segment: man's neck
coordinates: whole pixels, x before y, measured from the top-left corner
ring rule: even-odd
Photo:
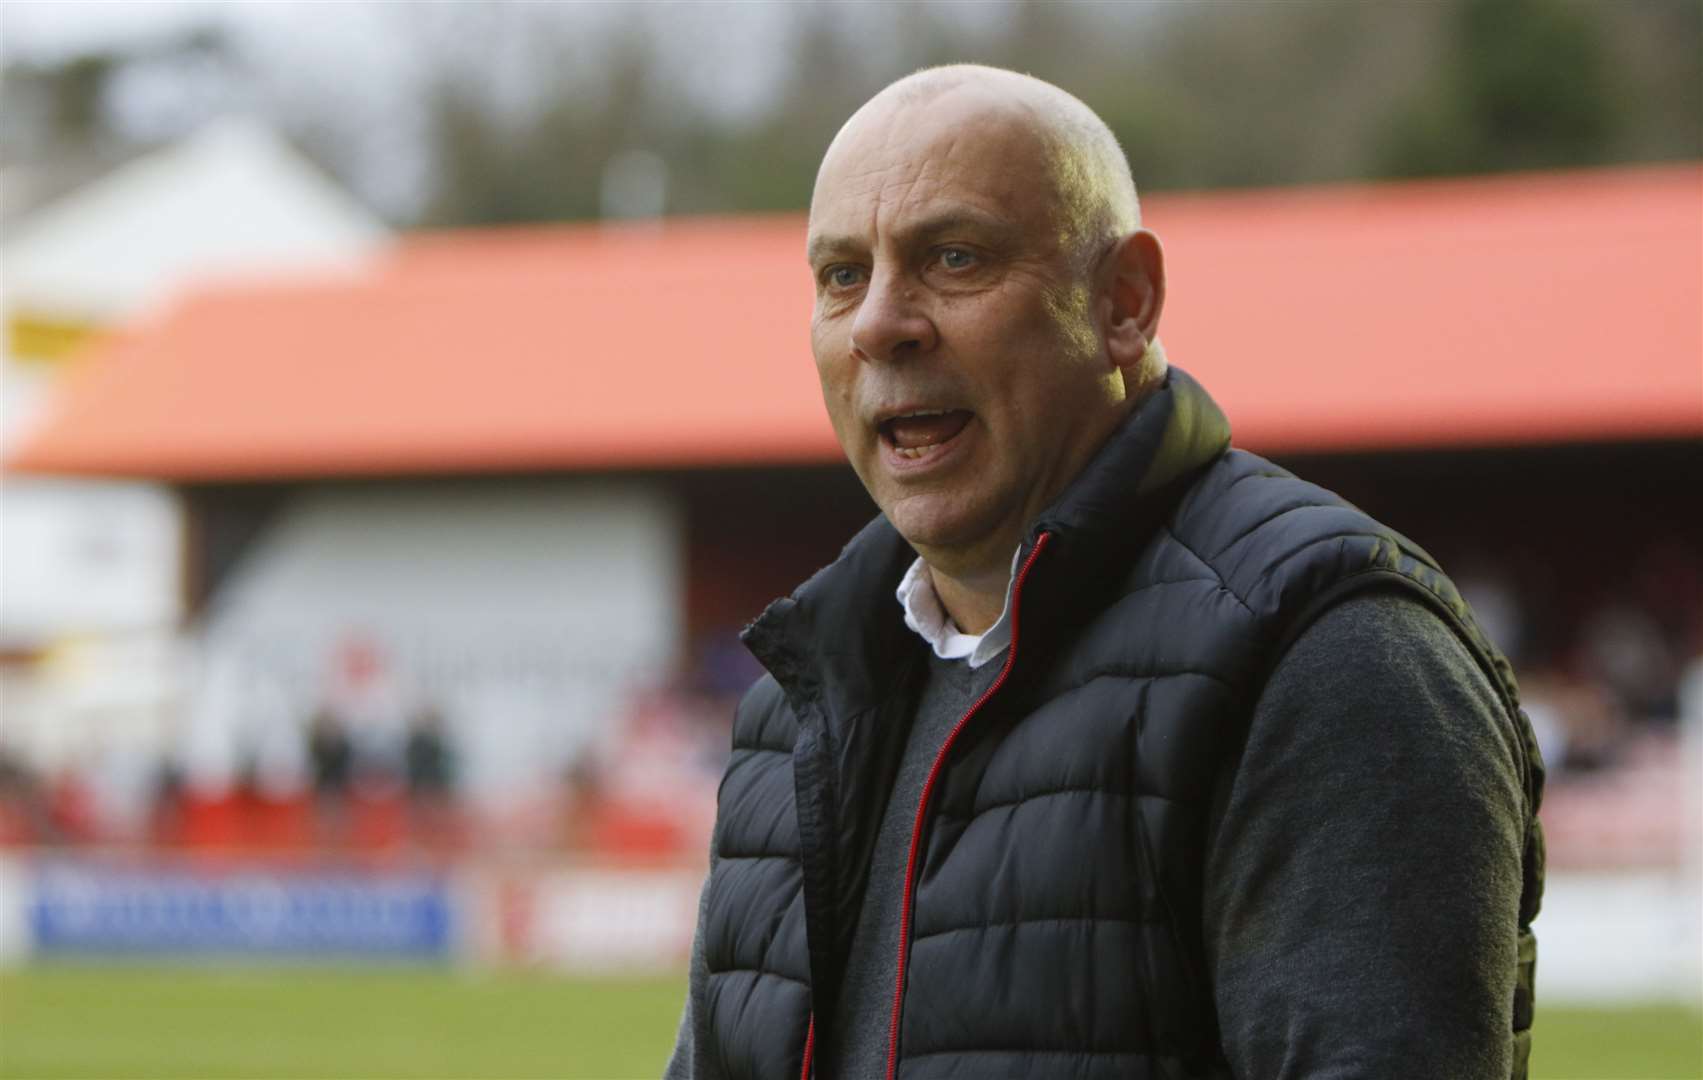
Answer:
[[[974,635],[984,633],[995,624],[1004,610],[1011,569],[1008,562],[1004,567],[972,575],[955,576],[929,565],[929,574],[941,606],[961,632]]]

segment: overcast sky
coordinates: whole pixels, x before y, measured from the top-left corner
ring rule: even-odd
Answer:
[[[24,57],[46,59],[110,47],[121,47],[209,23],[261,23],[290,15],[288,3],[215,3],[202,0],[9,0],[0,5],[0,51],[8,58]]]
[[[777,0],[734,2],[607,2],[496,3],[491,0],[320,2],[269,0],[0,0],[0,59],[49,62],[92,51],[140,52],[206,26],[222,30],[247,72],[241,95],[226,80],[185,78],[183,69],[131,65],[112,87],[109,102],[120,130],[143,144],[180,135],[184,116],[203,116],[210,110],[260,113],[287,130],[302,125],[341,128],[354,156],[340,167],[364,197],[393,218],[406,219],[421,203],[425,167],[422,100],[434,70],[460,69],[494,102],[524,101],[541,86],[558,86],[562,64],[599,63],[616,24],[637,25],[659,57],[653,74],[668,79],[683,98],[732,118],[749,115],[773,99],[782,84],[792,28],[802,16],[826,15],[857,45],[849,55],[869,61],[872,77],[899,44],[893,6],[879,3],[810,4]],[[1010,0],[931,3],[938,24],[949,26],[973,55],[976,40],[1017,10]],[[1104,15],[1122,19],[1163,5],[1106,5]]]
[[[462,62],[479,65],[481,81],[492,98],[523,97],[540,82],[527,64],[527,34],[540,20],[559,23],[559,38],[594,49],[600,27],[619,19],[641,18],[667,62],[660,69],[701,92],[693,96],[737,115],[770,95],[779,66],[773,62],[793,11],[785,3],[697,4],[554,3],[525,6],[467,2],[411,3],[206,2],[202,0],[65,0],[0,2],[0,56],[9,61],[52,61],[100,50],[132,51],[175,39],[198,27],[219,27],[246,60],[262,99],[260,111],[351,125],[363,131],[363,161],[352,162],[356,183],[382,209],[405,217],[421,195],[417,103],[431,64]],[[113,105],[123,129],[146,142],[174,130],[173,108],[182,109],[185,80],[143,70],[129,72],[115,89]],[[473,26],[478,41],[458,50],[460,25]],[[255,102],[230,101],[230,109],[255,109]],[[505,10],[527,17],[505,19]]]

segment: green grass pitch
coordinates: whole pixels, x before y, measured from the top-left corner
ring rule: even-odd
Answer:
[[[0,973],[0,1077],[9,1078],[401,1078],[557,1078],[564,1079],[658,1077],[674,1036],[683,994],[681,977],[585,980],[536,975],[307,968],[175,968],[60,965]],[[1703,1080],[1703,1015],[1679,1007],[1615,1010],[1548,1009],[1538,1015],[1534,1080]]]

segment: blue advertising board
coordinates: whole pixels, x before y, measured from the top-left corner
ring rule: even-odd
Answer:
[[[337,958],[447,959],[452,950],[454,925],[453,896],[442,876],[428,873],[311,872],[271,869],[222,870],[198,867],[136,868],[85,862],[52,862],[38,866],[27,916],[37,955],[228,955]]]

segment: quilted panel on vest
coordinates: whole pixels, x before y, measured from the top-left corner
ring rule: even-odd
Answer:
[[[810,1003],[809,978],[791,750],[796,727],[772,678],[764,678],[746,696],[735,719],[734,748],[719,791],[716,863],[710,879],[704,942],[709,978],[707,990],[711,1026],[718,1034],[717,1050],[726,1077],[763,1077],[788,1075],[800,1057]],[[754,1017],[774,1017],[770,1023],[751,1023]]]

